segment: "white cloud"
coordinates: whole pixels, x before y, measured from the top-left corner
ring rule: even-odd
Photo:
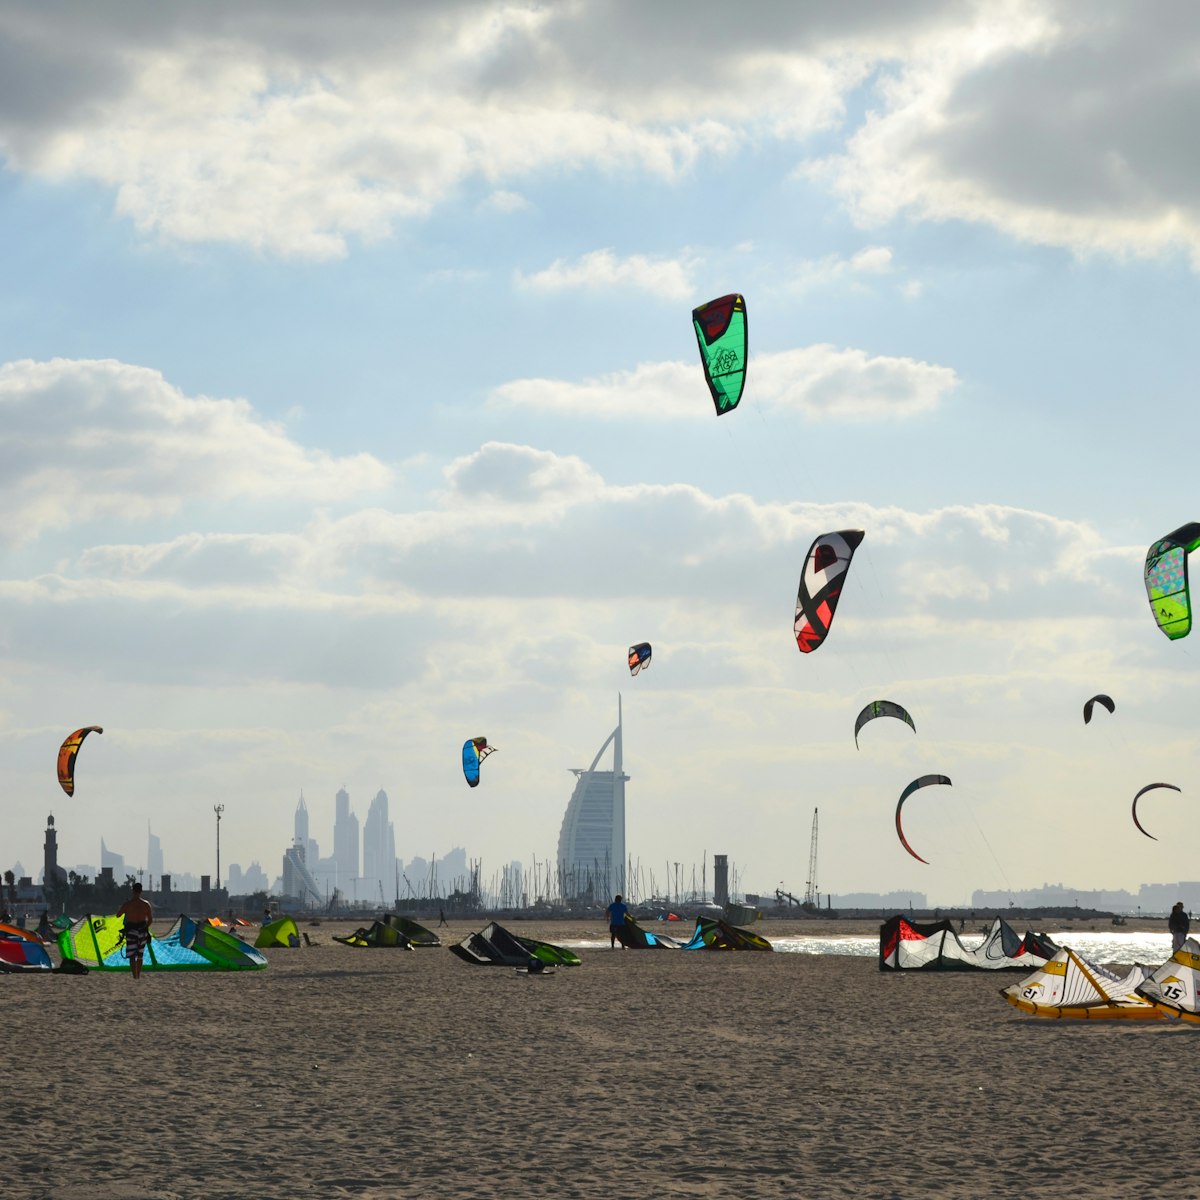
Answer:
[[[469,181],[483,184],[501,209],[520,204],[520,180],[544,170],[634,170],[673,180],[701,159],[786,140],[804,154],[804,139],[845,122],[847,94],[868,81],[877,104],[823,168],[863,221],[888,221],[902,212],[923,219],[984,221],[1023,239],[1072,247],[1149,254],[1180,246],[1200,260],[1200,174],[1186,149],[1200,86],[1193,64],[1200,45],[1200,17],[1187,5],[1168,5],[1150,22],[1137,6],[1106,0],[1082,8],[1056,0],[1006,0],[998,4],[767,7],[736,22],[680,21],[675,10],[592,3],[553,6],[462,4],[413,9],[206,6],[109,21],[79,4],[68,28],[49,11],[21,9],[0,14],[0,147],[9,167],[53,179],[89,179],[114,189],[118,210],[145,232],[177,241],[235,241],[281,255],[328,259],[346,253],[347,240],[383,238],[398,219],[426,213]]]
[[[712,416],[701,407],[697,415],[697,399],[707,399],[701,369],[676,362],[642,364],[632,370],[616,372],[581,382],[541,378],[511,381],[496,388],[491,403],[580,416],[622,419],[652,415],[662,419],[684,419],[697,416]],[[701,390],[698,394],[695,386],[699,377]]]
[[[803,260],[787,266],[782,290],[795,294],[838,285],[869,286],[863,281],[891,273],[893,262],[893,252],[890,247],[870,244],[847,258],[840,255],[829,255],[813,260]]]
[[[530,205],[529,201],[521,194],[513,191],[502,189],[497,189],[490,194],[484,203],[485,207],[502,213],[511,213],[528,209]]]
[[[935,410],[958,383],[953,369],[899,356],[872,356],[859,349],[841,349],[828,345],[817,345],[753,359],[756,385],[761,374],[761,390],[768,403],[778,408],[795,408],[808,417],[847,420],[869,420],[909,418]]]
[[[620,259],[609,248],[586,253],[572,263],[558,258],[547,268],[529,275],[517,274],[518,285],[534,290],[550,292],[572,289],[589,290],[620,287],[632,288],[668,299],[688,299],[694,292],[690,271],[695,264],[691,262],[634,255]]]
[[[567,457],[528,447],[488,442],[476,452],[454,461],[445,471],[449,489],[445,497],[453,505],[533,504],[540,507],[576,502],[580,499],[593,497],[602,490],[602,480],[596,471],[576,456]]]
[[[849,263],[849,268],[852,272],[867,274],[886,274],[891,268],[893,255],[890,247],[878,246],[869,246],[853,255]]]
[[[743,402],[775,409],[793,409],[812,419],[868,420],[909,418],[935,410],[958,383],[953,369],[900,356],[871,356],[863,350],[816,345],[790,351],[753,355]],[[547,379],[514,380],[495,389],[492,402],[551,412],[609,419],[711,419],[700,366],[668,362],[647,364],[581,382]]]
[[[974,17],[929,43],[925,55],[901,63],[880,89],[885,104],[852,136],[846,153],[827,164],[838,188],[865,223],[888,221],[902,213],[929,220],[959,219],[989,224],[1020,239],[1085,251],[1149,255],[1182,248],[1200,265],[1200,170],[1187,152],[1189,115],[1200,101],[1200,80],[1194,65],[1200,49],[1200,14],[1188,5],[1165,6],[1151,22],[1137,6],[1114,2],[1087,6],[1021,0],[979,9]]]
[[[155,371],[110,360],[75,361],[58,359],[47,362],[18,361],[0,366],[0,497],[4,513],[0,539],[14,543],[32,538],[43,531],[105,516],[135,520],[176,512],[186,500],[291,499],[309,503],[329,501],[382,488],[390,482],[390,470],[368,454],[339,458],[299,446],[279,426],[260,420],[246,401],[186,396]]]
[[[396,9],[270,5],[258,11],[227,5],[143,14],[143,21],[105,20],[79,5],[69,25],[38,11],[0,14],[0,148],[10,168],[54,179],[85,178],[115,189],[118,210],[148,233],[179,241],[230,241],[285,255],[325,259],[346,253],[347,238],[381,238],[395,220],[427,212],[466,181],[482,181],[500,198],[532,171],[586,167],[643,171],[672,180],[705,155],[728,155],[752,137],[797,138],[834,125],[842,116],[844,93],[866,74],[877,35],[854,16],[766,11],[756,19],[696,24],[683,36],[676,15],[586,3],[560,6],[465,4]],[[929,18],[905,4],[884,28],[918,26]]]

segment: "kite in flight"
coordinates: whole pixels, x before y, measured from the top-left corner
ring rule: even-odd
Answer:
[[[935,785],[942,785],[951,786],[951,780],[943,775],[931,774],[914,779],[902,792],[897,805],[895,817],[897,834],[904,848],[915,858],[929,866],[928,862],[915,852],[907,841],[902,830],[901,817],[901,811],[906,799],[915,791],[926,786]]]
[[[1153,835],[1149,834],[1139,822],[1137,812],[1138,801],[1141,796],[1152,790],[1162,788],[1181,792],[1180,787],[1167,783],[1158,782],[1144,786],[1135,795],[1132,805],[1132,814],[1134,822],[1139,831],[1153,840],[1159,840]]]
[[[1098,703],[1103,707],[1111,714],[1115,712],[1115,704],[1111,697],[1105,694],[1098,694],[1086,701],[1083,710],[1083,718],[1085,724],[1089,723],[1092,717],[1094,705]]]
[[[651,662],[652,652],[650,643],[640,643],[630,647],[628,653],[628,665],[632,676],[636,676],[644,667],[648,668]]]
[[[747,357],[747,326],[745,300],[740,294],[729,294],[693,309],[692,317],[706,379],[718,416],[737,408],[744,389]]]
[[[74,794],[74,769],[77,756],[82,743],[89,733],[103,734],[103,727],[91,726],[81,728],[70,734],[62,744],[58,752],[57,765],[58,780],[68,797]]]
[[[866,534],[860,530],[844,530],[823,534],[814,540],[807,554],[797,596],[794,629],[799,651],[809,653],[821,645],[829,631],[842,589],[843,580],[855,551]]]
[[[480,781],[480,768],[482,760],[496,749],[488,745],[486,737],[481,736],[466,740],[463,745],[462,752],[463,773],[469,786],[476,787]]]
[[[1192,621],[1188,575],[1188,556],[1200,543],[1200,523],[1191,522],[1182,526],[1151,545],[1145,559],[1144,580],[1149,602],[1158,626],[1169,639],[1176,640],[1188,636]]]
[[[872,701],[862,709],[855,721],[854,734],[856,749],[858,745],[857,738],[863,726],[873,719],[886,716],[896,718],[903,721],[915,732],[915,724],[911,716],[905,708],[894,702],[886,700]]]

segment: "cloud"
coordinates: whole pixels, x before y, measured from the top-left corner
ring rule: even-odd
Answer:
[[[859,349],[841,349],[828,345],[818,345],[754,359],[755,378],[761,373],[763,394],[775,408],[795,408],[808,417],[850,420],[868,420],[909,418],[935,410],[958,383],[953,369],[903,357],[870,355]]]
[[[846,151],[826,164],[837,188],[864,223],[886,222],[901,214],[925,220],[957,219],[988,224],[1027,242],[1064,246],[1078,252],[1153,255],[1182,248],[1200,266],[1200,166],[1184,149],[1200,98],[1200,80],[1193,67],[1200,48],[1200,15],[1188,5],[1168,5],[1151,22],[1134,6],[1113,2],[1087,6],[1031,1],[986,7],[929,43],[923,57],[900,62],[879,87],[883,103],[852,137]]]
[[[1096,531],[1080,523],[1001,505],[952,506],[921,513],[869,505],[759,502],[746,495],[713,496],[691,485],[609,484],[581,458],[516,444],[488,443],[444,467],[445,487],[428,507],[396,512],[378,508],[315,518],[300,532],[182,534],[162,543],[92,546],[53,574],[0,585],[6,603],[73,605],[170,596],[176,604],[341,612],[344,618],[426,610],[431,621],[490,599],[583,605],[706,597],[691,619],[707,629],[708,613],[721,623],[737,612],[741,621],[778,620],[779,591],[794,590],[800,562],[814,535],[829,528],[866,528],[865,556],[886,582],[888,619],[926,618],[970,601],[970,620],[1040,611],[1046,619],[1074,621],[1076,612],[1105,607],[1126,593],[1125,576],[1137,579],[1141,550],[1107,546]],[[1087,604],[1063,607],[1063,596],[1087,595]],[[1043,594],[1059,597],[1049,605],[1036,598]]]
[[[188,500],[230,501],[246,498],[323,502],[382,488],[390,482],[390,470],[368,454],[339,458],[299,446],[279,426],[260,420],[245,400],[186,396],[155,371],[110,360],[75,361],[58,359],[46,362],[21,361],[0,365],[0,503],[5,514],[0,539],[10,542],[26,541],[47,530],[104,517],[137,520],[175,512]]]
[[[511,213],[525,210],[531,207],[529,201],[519,193],[503,189],[497,189],[490,194],[483,203],[484,207],[501,213]]]
[[[668,299],[689,299],[694,291],[691,275],[692,263],[669,259],[653,259],[638,255],[620,258],[607,248],[584,255],[573,263],[558,258],[548,267],[530,275],[517,274],[517,285],[534,290],[550,292],[572,289],[590,290],[623,287],[635,289]]]
[[[1116,253],[1155,254],[1180,247],[1200,263],[1200,171],[1187,151],[1200,89],[1193,63],[1200,44],[1200,16],[1188,5],[1168,5],[1150,22],[1136,6],[1105,0],[1081,8],[1061,0],[1007,0],[1003,3],[767,6],[735,23],[681,19],[672,6],[459,3],[389,11],[358,4],[177,7],[106,20],[84,4],[72,6],[69,29],[51,10],[22,8],[0,13],[0,150],[9,168],[56,180],[88,179],[114,190],[117,210],[146,234],[182,242],[234,242],[279,255],[319,259],[345,255],[350,240],[387,237],[396,221],[426,214],[468,183],[486,186],[493,206],[514,207],[529,176],[545,171],[634,171],[673,181],[697,164],[781,142],[795,148],[801,172],[824,174],[863,222],[959,219],[989,224],[1025,241]],[[810,160],[806,141],[816,132],[850,139],[818,164]],[[848,96],[864,88],[869,110],[857,127],[848,127]]]
[[[953,369],[898,356],[872,356],[861,350],[820,344],[790,351],[754,355],[750,366],[746,394],[754,402],[776,410],[794,409],[810,419],[865,420],[906,419],[935,410],[959,382]],[[641,364],[636,368],[578,382],[548,379],[515,380],[494,389],[492,403],[565,414],[608,419],[710,419],[711,411],[697,400],[696,384],[701,369],[680,362]]]
[[[673,180],[705,156],[725,157],[757,137],[797,139],[834,126],[843,117],[845,93],[864,79],[882,45],[892,52],[937,15],[938,5],[896,4],[868,20],[828,8],[798,13],[775,7],[733,23],[681,20],[676,12],[649,13],[641,6],[460,3],[381,11],[373,5],[268,5],[258,9],[218,2],[201,9],[137,9],[108,21],[85,5],[74,6],[68,27],[50,11],[16,10],[0,14],[0,148],[10,168],[53,180],[88,179],[114,189],[118,211],[146,234],[182,242],[234,242],[280,255],[319,259],[344,256],[349,240],[383,238],[397,220],[424,214],[469,181],[483,183],[495,195],[511,195],[518,180],[545,170],[631,170]]]
[[[890,247],[873,245],[865,247],[848,258],[838,255],[829,255],[817,260],[806,260],[788,266],[783,287],[788,293],[800,293],[841,283],[861,284],[862,280],[887,274],[892,270],[893,252]]]

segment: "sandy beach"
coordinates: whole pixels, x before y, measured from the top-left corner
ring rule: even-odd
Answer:
[[[17,1133],[0,1176],[0,1196],[44,1200],[211,1200],[218,1197],[768,1197],[1094,1197],[1120,1178],[1151,1188],[1170,1177],[1187,1119],[1177,1084],[1196,1049],[1200,1029],[1173,1023],[1044,1021],[1015,1013],[997,994],[1012,974],[881,974],[873,957],[581,950],[582,966],[538,977],[503,968],[472,968],[445,950],[353,950],[330,940],[353,926],[325,923],[308,931],[320,944],[301,950],[271,950],[268,970],[251,973],[176,973],[2,976],[12,1036],[5,1075],[8,1128]],[[604,930],[591,925],[512,923],[514,931],[552,941],[599,940]],[[768,936],[808,931],[814,923],[775,922],[759,928]],[[440,932],[449,944],[483,922],[457,922]]]

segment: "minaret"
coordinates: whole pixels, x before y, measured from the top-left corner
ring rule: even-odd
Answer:
[[[66,879],[66,872],[57,865],[57,835],[54,825],[54,819],[52,814],[47,816],[47,826],[45,831],[43,885],[51,885],[57,881]]]

